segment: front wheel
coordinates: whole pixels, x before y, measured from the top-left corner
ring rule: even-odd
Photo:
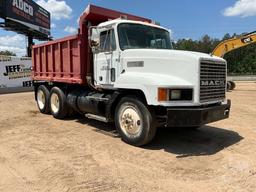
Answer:
[[[122,140],[129,144],[136,146],[140,146],[144,145],[148,143],[152,140],[155,135],[156,131],[156,127],[152,115],[149,110],[142,101],[141,101],[137,98],[126,97],[122,99],[121,100],[118,105],[115,114],[115,122],[117,130],[121,136]]]

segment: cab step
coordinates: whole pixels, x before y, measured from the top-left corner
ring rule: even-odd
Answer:
[[[86,117],[90,119],[96,120],[107,123],[110,121],[105,117],[101,116],[92,114],[85,114],[85,118]]]

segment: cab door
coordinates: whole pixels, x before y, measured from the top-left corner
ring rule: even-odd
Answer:
[[[115,34],[113,29],[109,29],[111,30],[107,30],[100,32],[99,44],[99,48],[97,52],[97,53],[94,54],[94,73],[95,85],[97,85],[103,87],[109,87],[113,86],[114,82],[116,81],[118,68],[120,63],[120,54],[117,50]]]

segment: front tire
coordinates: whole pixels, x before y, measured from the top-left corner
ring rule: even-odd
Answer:
[[[58,119],[62,119],[66,117],[68,114],[68,105],[66,101],[66,97],[62,90],[61,89],[57,87],[53,87],[51,90],[50,95],[50,104],[51,114],[52,114],[54,118]]]
[[[50,107],[49,103],[50,93],[48,89],[45,85],[41,85],[37,88],[36,97],[37,105],[40,112],[44,114],[49,114],[50,112]]]
[[[137,98],[124,97],[119,103],[116,110],[115,115],[115,122],[117,130],[121,136],[122,140],[129,144],[136,146],[140,146],[144,145],[148,143],[152,140],[155,135],[156,131],[156,127],[154,124],[154,120],[149,110],[142,101],[141,101]]]

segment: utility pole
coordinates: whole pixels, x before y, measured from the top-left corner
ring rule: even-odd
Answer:
[[[27,46],[27,57],[32,57],[32,46],[34,45],[33,40],[33,36],[29,34],[28,36],[27,34],[27,43],[28,41]]]

